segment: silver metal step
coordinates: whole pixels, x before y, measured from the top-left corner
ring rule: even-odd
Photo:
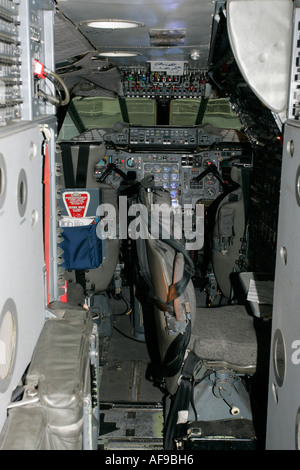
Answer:
[[[99,450],[159,450],[163,449],[163,411],[161,403],[151,404],[136,402],[137,403],[130,402],[126,403],[100,403],[100,433],[98,443]]]

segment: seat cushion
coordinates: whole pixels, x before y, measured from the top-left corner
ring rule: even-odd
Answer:
[[[215,361],[224,361],[230,364],[242,367],[255,366],[257,361],[257,340],[252,317],[248,315],[244,307],[239,305],[234,305],[215,308],[197,308],[190,341],[188,348],[193,351],[200,358]]]

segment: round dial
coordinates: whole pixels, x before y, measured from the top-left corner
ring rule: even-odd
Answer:
[[[133,168],[136,164],[135,159],[131,157],[129,158],[128,158],[127,162],[127,166],[131,168]]]
[[[206,177],[205,181],[207,185],[211,185],[210,186],[215,184],[217,181],[217,179],[212,174],[208,174]]]
[[[214,197],[216,193],[215,189],[213,188],[208,188],[206,192],[208,197]]]

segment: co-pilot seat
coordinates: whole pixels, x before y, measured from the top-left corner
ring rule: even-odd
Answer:
[[[241,379],[242,376],[254,374],[257,360],[257,341],[252,319],[241,305],[229,305],[217,308],[198,308],[196,304],[195,291],[191,277],[192,263],[180,242],[159,240],[150,236],[146,239],[138,241],[138,255],[141,271],[149,287],[149,295],[153,302],[154,321],[145,320],[145,335],[150,355],[156,363],[152,365],[157,374],[164,378],[168,395],[166,417],[165,449],[175,449],[175,441],[179,449],[191,439],[204,438],[208,423],[210,439],[213,435],[237,437],[234,433],[248,437],[242,442],[251,441],[254,435],[252,424],[252,414],[247,392]],[[147,205],[148,192],[142,191],[141,200]],[[161,195],[156,191],[152,195],[158,203]],[[192,434],[196,428],[199,432],[196,437]],[[157,349],[156,354],[152,347],[156,345]]]
[[[105,155],[105,148],[104,144],[85,142],[61,142],[58,148],[56,160],[62,170],[58,182],[60,188],[60,210],[62,217],[68,214],[65,202],[67,197],[75,193],[86,195],[88,199],[88,208],[85,214],[86,217],[96,217],[99,204],[112,204],[117,214],[117,196],[116,189],[107,184],[99,184],[94,177],[94,167]],[[119,241],[115,239],[108,239],[101,241],[94,227],[88,232],[86,240],[93,240],[85,251],[89,250],[91,261],[89,266],[84,251],[81,259],[76,251],[69,256],[66,252],[67,236],[67,230],[72,233],[71,227],[63,228],[61,248],[65,251],[61,256],[66,260],[63,266],[66,270],[65,277],[69,286],[74,285],[82,288],[83,294],[95,299],[95,293],[105,292],[109,286],[114,275],[119,255]],[[81,241],[77,241],[79,251]],[[69,267],[66,262],[68,257],[70,262]],[[71,238],[69,244],[74,246]]]
[[[245,195],[247,192],[247,179],[250,174],[247,167],[237,166],[233,165],[231,169],[231,179],[235,184],[232,191],[227,194],[221,200],[216,210],[215,219],[211,236],[212,247],[211,258],[214,274],[220,290],[225,298],[230,298],[231,294],[231,283],[230,274],[239,269],[238,265],[241,260],[242,246],[242,241],[245,235],[245,231],[247,218],[247,198]]]

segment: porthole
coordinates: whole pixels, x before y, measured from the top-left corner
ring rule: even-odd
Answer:
[[[0,197],[2,193],[3,194],[5,186],[5,179],[4,170],[1,166],[0,169]]]
[[[298,170],[296,175],[295,188],[296,198],[298,206],[300,206],[300,167],[299,165]]]
[[[4,158],[2,154],[0,154],[0,209],[3,207],[5,199],[7,182],[6,167]]]
[[[19,186],[19,204],[23,206],[26,200],[26,188],[25,184],[23,180],[21,180]]]
[[[293,140],[289,140],[291,141],[288,141],[287,146],[287,151],[292,159],[294,155],[294,144]]]
[[[277,329],[274,336],[273,349],[273,363],[276,380],[279,387],[282,386],[285,378],[286,368],[286,355],[284,339],[281,330]]]
[[[23,217],[25,213],[26,209],[27,201],[27,194],[28,190],[27,185],[27,179],[25,171],[22,169],[20,172],[18,181],[17,194],[17,203],[20,216]]]
[[[17,335],[17,318],[15,305],[12,299],[8,299],[4,305],[0,318],[0,391],[5,391],[9,384],[11,375],[13,371],[13,368],[16,355]]]

